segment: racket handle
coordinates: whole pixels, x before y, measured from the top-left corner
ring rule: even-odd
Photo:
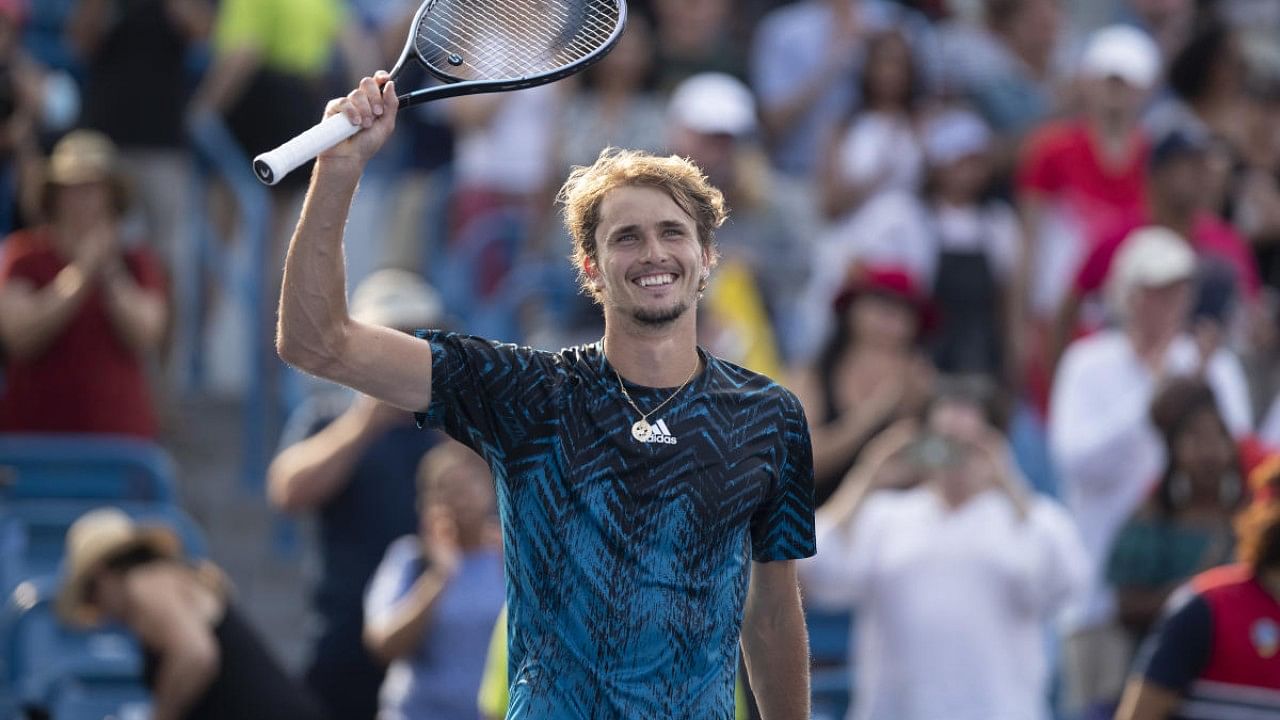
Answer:
[[[353,124],[343,113],[337,113],[326,118],[317,124],[276,148],[260,155],[253,160],[255,175],[266,185],[275,185],[290,172],[353,135],[360,129],[359,125]]]

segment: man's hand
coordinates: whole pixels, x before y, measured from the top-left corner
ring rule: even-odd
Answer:
[[[341,112],[354,124],[362,128],[356,134],[334,147],[320,154],[319,159],[329,163],[344,163],[361,170],[386,141],[394,129],[398,106],[394,83],[386,71],[379,71],[372,77],[366,77],[344,98],[331,101],[326,108],[325,118]]]
[[[452,577],[460,564],[462,555],[459,538],[459,529],[453,515],[443,505],[432,505],[427,512],[426,528],[423,533],[424,553],[429,562],[429,571],[442,579],[446,580]]]

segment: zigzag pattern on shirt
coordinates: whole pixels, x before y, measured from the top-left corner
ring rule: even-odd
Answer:
[[[629,431],[637,418],[596,344],[550,354],[457,335],[435,334],[433,343],[432,421],[485,456],[494,470],[504,531],[509,609],[512,717],[562,718],[641,717],[732,718],[738,635],[751,562],[810,556],[814,550],[811,460],[807,427],[795,397],[768,379],[706,355],[706,370],[648,422],[662,420],[679,444],[638,443]],[[673,390],[628,386],[628,393],[641,409],[658,406]]]

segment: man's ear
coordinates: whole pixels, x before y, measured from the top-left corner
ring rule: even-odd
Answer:
[[[589,255],[583,258],[582,266],[583,272],[593,287],[597,290],[603,289],[603,279],[595,262]]]

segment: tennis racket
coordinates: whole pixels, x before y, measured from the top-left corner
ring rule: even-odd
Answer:
[[[394,81],[411,58],[443,84],[399,95],[399,108],[437,99],[470,94],[518,90],[549,83],[579,72],[603,57],[616,43],[626,23],[626,0],[426,0],[416,13],[402,53],[389,74]],[[253,163],[256,176],[269,186],[277,183],[290,172],[359,131],[341,112],[329,117],[275,149],[258,156]]]

